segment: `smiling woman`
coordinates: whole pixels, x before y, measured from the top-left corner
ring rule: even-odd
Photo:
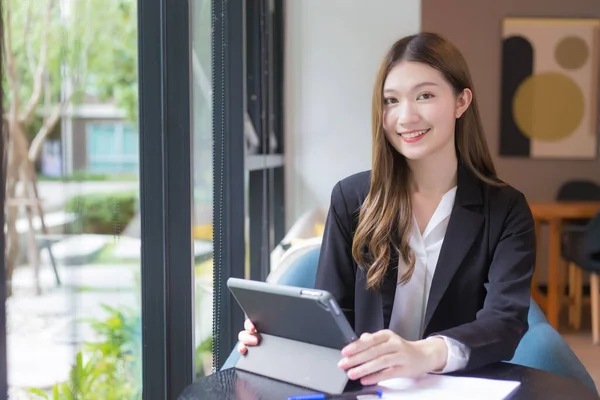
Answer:
[[[347,372],[349,378],[369,385],[394,377],[413,377],[428,373],[442,373],[474,368],[511,358],[527,327],[531,278],[535,261],[535,238],[533,218],[523,194],[498,179],[485,141],[470,74],[460,51],[445,38],[433,33],[422,33],[400,39],[389,50],[381,64],[373,92],[372,107],[372,170],[347,177],[335,184],[324,232],[315,287],[326,290],[333,295],[360,338],[343,349],[339,366]],[[255,327],[247,321],[246,331],[240,333],[240,352],[245,353],[248,345],[258,344]]]
[[[400,255],[408,267],[400,280],[405,283],[410,277],[415,263],[409,247],[410,233],[412,226],[411,184],[415,197],[431,197],[431,201],[417,202],[417,207],[423,204],[423,219],[429,219],[443,195],[455,185],[457,153],[461,155],[461,160],[476,175],[489,183],[496,174],[487,148],[467,66],[458,49],[437,35],[424,33],[401,39],[393,45],[380,66],[373,93],[373,168],[370,193],[361,209],[361,218],[353,244],[353,255],[363,267],[370,265],[367,284],[371,287],[378,287],[389,262],[389,239],[396,228]],[[369,260],[362,252],[364,245],[369,247]],[[378,215],[383,208],[389,210],[382,219]],[[388,206],[386,202],[393,198],[400,200]],[[389,185],[396,180],[398,185]]]
[[[425,64],[406,61],[398,64],[390,71],[386,79],[384,92],[386,96],[384,101],[383,122],[387,140],[393,145],[396,150],[410,160],[416,161],[441,151],[455,158],[454,145],[454,118],[459,118],[469,106],[472,98],[472,93],[470,89],[466,88],[459,93],[447,82],[439,71]],[[421,142],[425,134],[430,132],[433,126],[435,128],[428,137],[428,141]],[[423,146],[414,146],[406,145],[419,142]]]

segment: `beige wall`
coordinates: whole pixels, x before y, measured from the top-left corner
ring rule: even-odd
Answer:
[[[588,161],[544,161],[502,157],[498,157],[499,137],[501,39],[501,22],[503,17],[573,17],[600,18],[600,2],[596,0],[514,0],[492,1],[470,0],[451,1],[445,0],[422,0],[421,21],[422,30],[438,32],[454,42],[462,52],[470,68],[490,149],[494,158],[500,177],[525,193],[529,201],[548,201],[553,199],[559,187],[564,181],[576,178],[590,179],[600,183],[600,160]],[[541,252],[540,257],[541,267],[546,263],[545,252]],[[546,239],[546,232],[543,232],[542,240]]]
[[[287,229],[305,212],[329,206],[331,191],[338,180],[371,167],[371,137],[370,118],[372,85],[381,59],[390,45],[400,37],[419,32],[421,0],[290,0],[285,3],[285,58],[284,62],[285,124],[284,130],[285,136],[286,225]]]

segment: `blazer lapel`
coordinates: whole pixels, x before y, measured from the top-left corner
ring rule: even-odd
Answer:
[[[469,251],[484,222],[484,218],[480,211],[480,207],[482,203],[481,184],[479,180],[463,166],[459,164],[457,175],[457,191],[455,201],[436,267],[429,295],[424,322],[424,332],[426,332],[432,316],[438,305],[450,282]]]

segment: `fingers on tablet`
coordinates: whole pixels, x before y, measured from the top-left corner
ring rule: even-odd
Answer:
[[[246,331],[241,331],[238,335],[238,340],[243,344],[247,346],[248,345],[257,345],[258,343],[258,337],[255,335],[251,334]]]
[[[244,329],[250,333],[255,333],[256,331],[255,327],[249,319],[246,319],[244,323]]]

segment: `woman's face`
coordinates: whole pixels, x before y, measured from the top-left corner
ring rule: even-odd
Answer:
[[[423,63],[411,62],[401,62],[391,69],[384,83],[383,125],[387,139],[394,148],[409,160],[419,160],[428,159],[437,154],[454,151],[455,122],[469,106],[472,96],[471,91],[467,88],[457,95],[451,86],[439,71]]]

